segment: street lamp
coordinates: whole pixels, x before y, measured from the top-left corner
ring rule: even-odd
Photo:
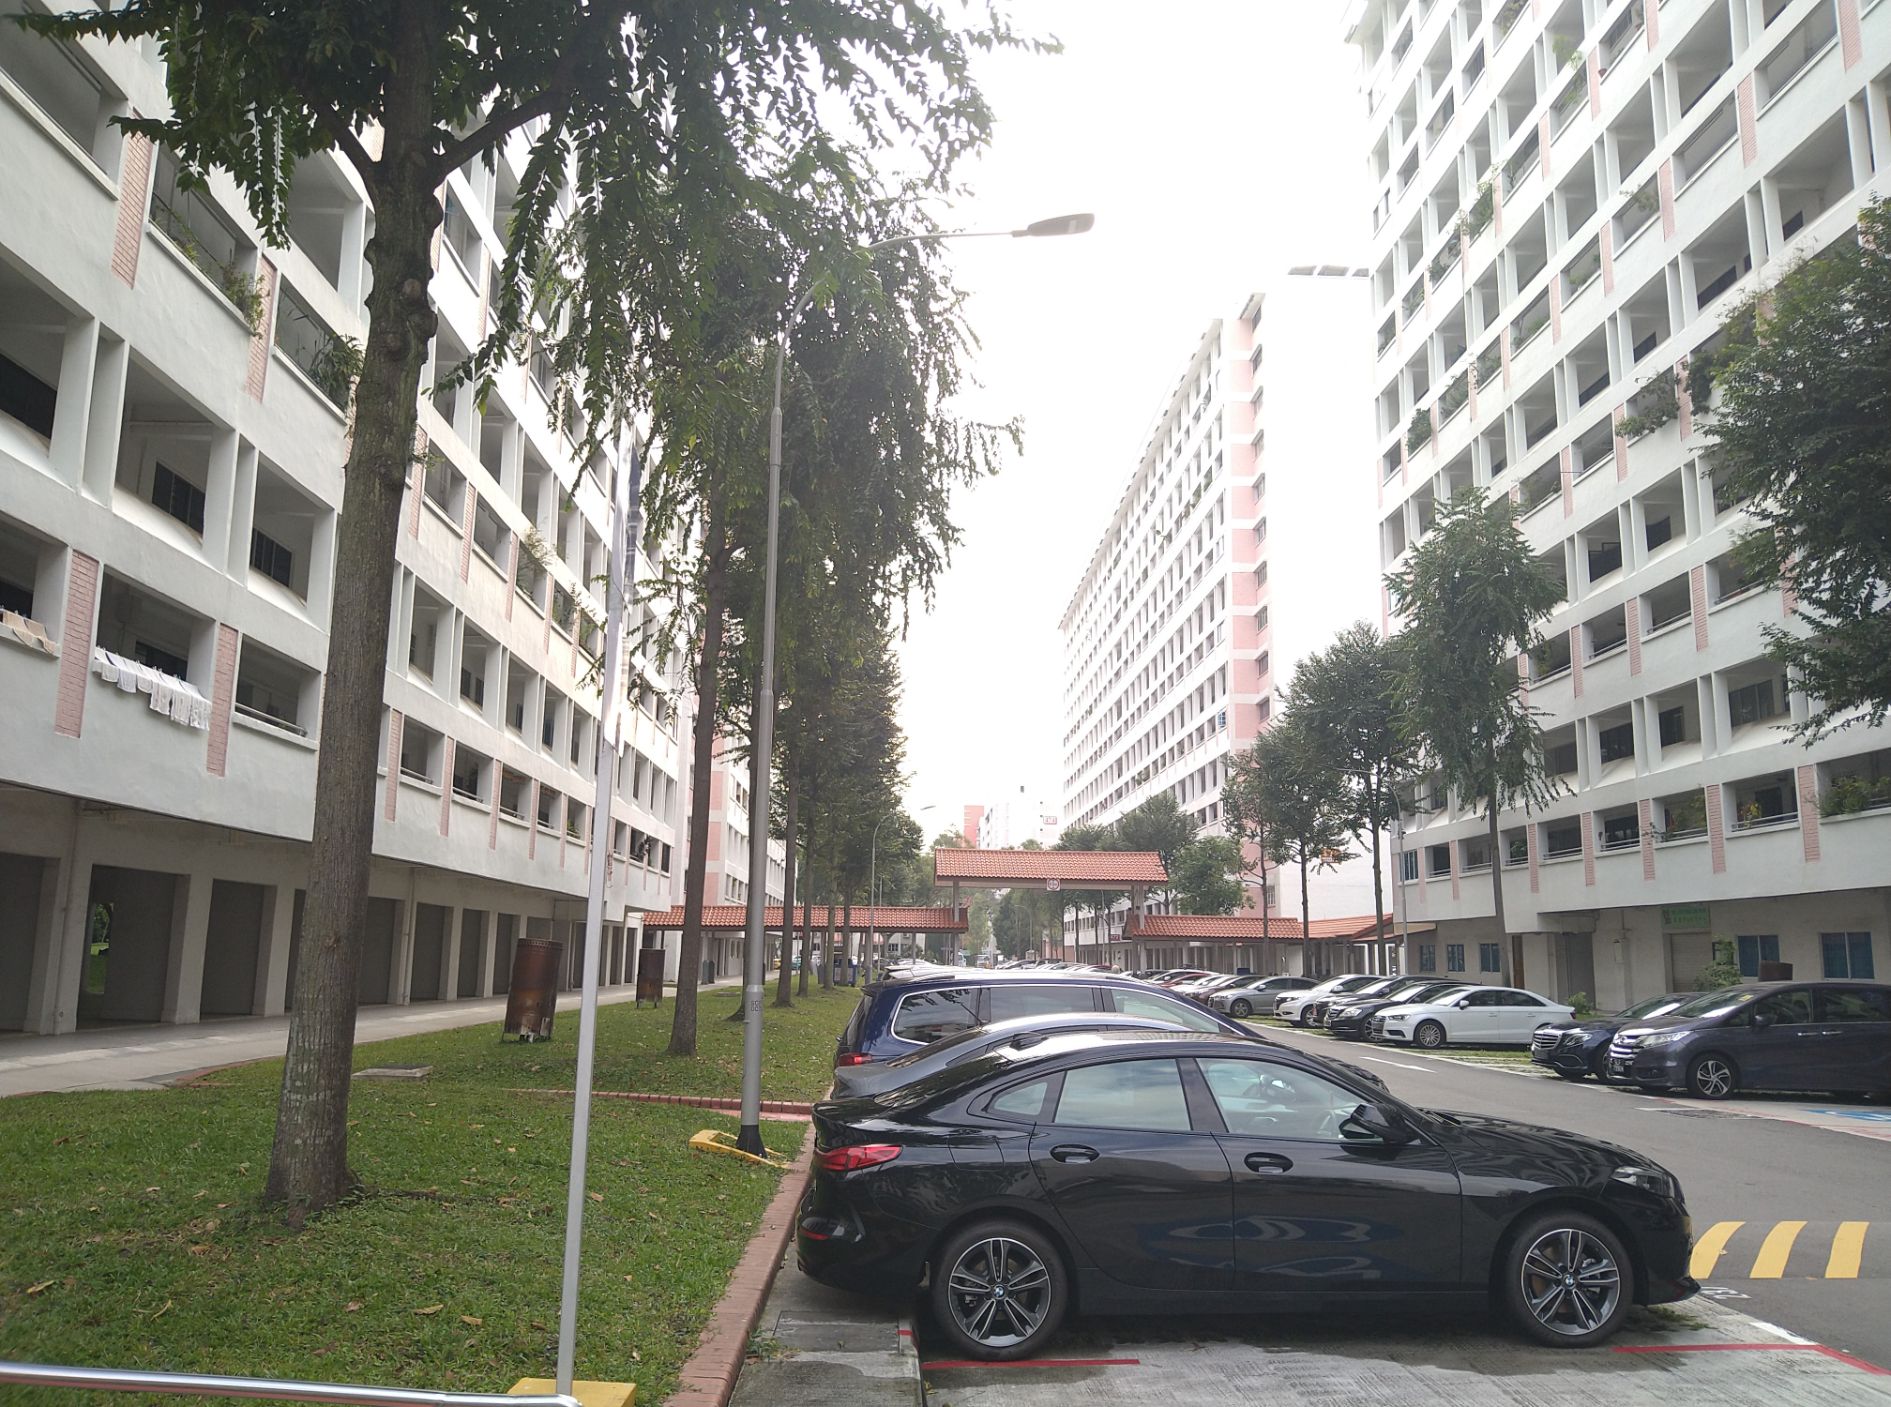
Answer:
[[[870,883],[869,887],[870,907],[869,933],[866,954],[870,965],[877,940],[877,839],[880,829],[887,820],[900,813],[902,808],[895,807],[884,814],[876,824],[870,845]],[[930,804],[919,808],[914,814],[921,815],[937,808]]]
[[[749,875],[751,880],[746,911],[744,999],[744,1051],[740,1125],[737,1147],[760,1156],[764,1151],[759,1129],[760,1097],[761,1027],[764,986],[766,871],[774,712],[774,667],[782,432],[782,388],[786,346],[792,327],[816,290],[812,284],[794,300],[778,330],[769,431],[767,521],[761,660],[755,715],[753,746],[759,764],[751,810]],[[896,236],[863,246],[868,255],[892,246],[977,237],[1043,238],[1085,233],[1094,225],[1094,215],[1083,213],[1045,219],[1008,231],[948,231]]]

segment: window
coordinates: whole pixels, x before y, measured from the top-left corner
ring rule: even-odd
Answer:
[[[1881,990],[1865,989],[1856,991],[1834,990],[1819,993],[1819,1021],[1824,1022],[1852,1022],[1881,1023],[1891,1022],[1891,996]],[[1829,935],[1834,937],[1861,935]]]
[[[1813,1021],[1812,994],[1808,989],[1793,989],[1776,993],[1755,1004],[1751,1009],[1753,1015],[1765,1015],[1782,1025],[1794,1025],[1807,1024]]]
[[[994,1022],[1023,1016],[1077,1012],[1090,1012],[1094,1010],[1094,988],[1060,983],[1055,985],[995,986],[990,991],[988,1020]]]
[[[895,1037],[921,1045],[978,1025],[976,1010],[978,989],[955,989],[910,994],[902,998],[893,1020],[892,1033]]]
[[[159,462],[155,467],[152,485],[152,504],[201,535],[204,529],[206,499],[203,490]]]
[[[1041,1078],[1008,1089],[993,1097],[987,1107],[989,1112],[999,1116],[1035,1122],[1041,1117],[1051,1082],[1050,1078]]]
[[[1461,943],[1446,944],[1447,970],[1451,972],[1462,972],[1466,970],[1465,959],[1465,945]]]
[[[261,572],[286,587],[292,587],[292,575],[293,555],[290,550],[258,530],[253,530],[250,560],[251,567]]]
[[[1774,702],[1773,680],[1769,678],[1729,691],[1729,708],[1732,726],[1738,727],[1772,718],[1777,712]]]
[[[1170,1059],[1133,1059],[1072,1069],[1066,1072],[1054,1122],[1060,1125],[1103,1128],[1187,1131],[1191,1126],[1178,1065]]]
[[[44,438],[51,439],[57,398],[55,389],[6,356],[0,354],[0,413],[18,421]]]
[[[1658,712],[1658,720],[1660,744],[1665,748],[1679,745],[1687,741],[1686,730],[1686,712],[1684,707],[1677,706]]]
[[[1633,722],[1626,722],[1599,730],[1598,737],[1601,760],[1604,764],[1633,756],[1634,750]]]
[[[1871,979],[1875,977],[1871,938],[1868,932],[1821,933],[1823,975],[1828,978]]]
[[[185,658],[143,640],[136,640],[132,654],[140,663],[181,679],[188,678],[188,662]]]
[[[1130,990],[1105,989],[1105,997],[1113,1000],[1115,1010],[1122,1014],[1170,1022],[1196,1031],[1219,1032],[1225,1029],[1205,1012],[1181,999]]]
[[[1400,878],[1402,882],[1412,882],[1417,880],[1419,873],[1419,858],[1416,851],[1402,851],[1399,856],[1400,866]]]
[[[1738,966],[1743,977],[1758,978],[1761,962],[1777,962],[1779,958],[1779,941],[1777,935],[1741,935],[1736,938],[1738,954]]]
[[[1500,944],[1487,942],[1480,944],[1480,971],[1486,973],[1499,973],[1502,969]]]
[[[1420,944],[1418,948],[1417,970],[1421,972],[1436,972],[1436,944]]]
[[[1269,1138],[1313,1139],[1335,1142],[1345,1139],[1342,1123],[1362,1102],[1360,1095],[1308,1072],[1254,1060],[1230,1059],[1200,1059],[1198,1064],[1230,1135]]]

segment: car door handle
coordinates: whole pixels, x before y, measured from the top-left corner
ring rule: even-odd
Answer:
[[[1249,1170],[1259,1173],[1273,1173],[1284,1172],[1292,1168],[1292,1160],[1282,1155],[1260,1152],[1252,1152],[1245,1156],[1245,1165]]]
[[[1059,1145],[1051,1149],[1051,1157],[1059,1162],[1072,1163],[1087,1163],[1095,1160],[1099,1155],[1096,1149],[1082,1145]]]

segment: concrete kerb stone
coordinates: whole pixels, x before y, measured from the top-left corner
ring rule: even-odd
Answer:
[[[592,1099],[612,1099],[710,1110],[721,1112],[740,1113],[741,1100],[733,1098],[636,1092],[593,1090]],[[761,1116],[785,1120],[806,1120],[812,1117],[812,1104],[808,1102],[765,1100],[760,1105]],[[573,1096],[573,1089],[556,1088],[518,1087],[508,1089],[506,1093]]]
[[[809,1129],[736,1267],[727,1289],[700,1336],[698,1347],[679,1373],[679,1387],[666,1401],[666,1407],[725,1407],[739,1374],[749,1342],[794,1233],[797,1209],[811,1176],[813,1130]],[[663,1098],[681,1100],[689,1097],[673,1096]]]

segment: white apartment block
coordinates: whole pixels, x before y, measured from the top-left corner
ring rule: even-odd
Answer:
[[[370,210],[352,173],[327,156],[302,163],[289,200],[290,247],[266,248],[231,182],[213,173],[207,192],[180,190],[170,155],[107,125],[112,114],[163,111],[165,87],[153,46],[55,45],[0,21],[0,607],[0,700],[0,1028],[55,1033],[96,1021],[177,1022],[284,1010],[300,928],[347,423],[340,339],[362,339]],[[570,437],[549,420],[543,361],[505,367],[483,408],[469,389],[428,391],[420,409],[426,443],[404,509],[385,688],[386,710],[361,1000],[401,1003],[503,992],[519,938],[560,938],[573,974],[586,906],[593,771],[600,709],[596,580],[606,565],[608,455],[581,477]],[[636,913],[676,901],[682,868],[679,722],[648,659],[631,657],[617,758],[605,934],[608,984],[632,980]],[[427,386],[484,335],[489,290],[521,167],[517,150],[449,177],[434,289],[441,326]]]
[[[1507,956],[1492,918],[1489,868],[1500,863],[1509,927],[1527,934],[1522,981],[1558,994],[1587,990],[1606,1008],[1692,983],[1724,939],[1749,977],[1770,961],[1789,963],[1798,978],[1891,972],[1891,730],[1850,728],[1807,750],[1783,730],[1808,715],[1805,695],[1764,654],[1762,629],[1791,615],[1788,599],[1745,583],[1731,550],[1747,519],[1716,478],[1710,436],[1688,391],[1688,361],[1713,344],[1728,309],[1801,258],[1854,235],[1860,202],[1891,187],[1891,5],[1881,0],[1412,0],[1363,0],[1347,21],[1364,59],[1374,188],[1373,316],[1381,565],[1393,569],[1429,528],[1436,503],[1465,485],[1486,485],[1519,503],[1528,540],[1565,584],[1565,596],[1521,670],[1563,792],[1546,810],[1503,814],[1497,857],[1478,818],[1454,799],[1422,791],[1406,824],[1400,891],[1410,919],[1439,926],[1409,946],[1406,969],[1499,981]]]
[[[704,905],[746,905],[749,896],[751,768],[733,755],[732,745],[718,737],[710,782],[709,823],[705,868]],[[701,960],[712,964],[716,978],[738,975],[744,963],[745,937],[740,932],[703,931]],[[781,841],[770,838],[765,905],[782,903],[785,882],[785,847]],[[681,874],[677,878],[677,904],[683,902]],[[675,976],[673,956],[668,971]],[[678,823],[687,826],[686,813]],[[798,888],[806,880],[798,877]]]
[[[1221,824],[1220,792],[1231,754],[1250,745],[1268,725],[1298,662],[1355,620],[1376,618],[1379,606],[1376,558],[1371,547],[1373,487],[1345,469],[1351,455],[1372,453],[1357,407],[1369,393],[1369,354],[1360,343],[1369,294],[1366,270],[1341,265],[1296,266],[1204,332],[1160,415],[1063,616],[1065,824],[1106,824],[1163,789],[1204,829]],[[1369,861],[1354,861],[1312,879],[1311,907],[1316,918],[1371,912],[1373,886]],[[1284,870],[1269,875],[1269,904],[1276,912],[1299,913],[1298,875]]]

